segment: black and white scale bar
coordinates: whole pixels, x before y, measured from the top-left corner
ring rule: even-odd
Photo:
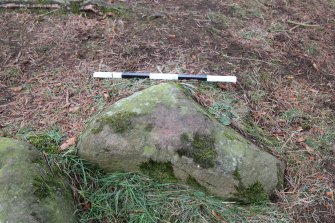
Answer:
[[[237,79],[236,80],[236,76],[226,76],[206,75],[202,75],[180,74],[158,73],[147,73],[119,72],[94,72],[93,77],[98,78],[147,78],[155,80],[188,80],[192,79],[211,82],[229,82],[236,83]]]

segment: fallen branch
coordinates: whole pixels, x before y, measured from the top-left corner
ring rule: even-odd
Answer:
[[[250,58],[238,57],[229,56],[225,54],[222,55],[222,56],[229,59],[240,60],[253,61],[258,62],[265,63],[269,65],[276,65],[276,64],[269,62],[257,59]]]
[[[291,24],[295,25],[294,27],[289,30],[290,31],[292,31],[297,28],[302,26],[303,27],[320,27],[320,25],[316,24],[312,24],[304,23],[296,22],[291,20],[287,20],[288,23]]]
[[[302,26],[307,27],[318,27],[321,25],[315,24],[313,24],[301,23],[290,20],[286,21],[291,24]]]

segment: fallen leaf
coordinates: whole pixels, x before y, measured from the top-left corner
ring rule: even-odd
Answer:
[[[319,70],[319,68],[317,64],[315,63],[313,63],[313,67],[317,70]]]
[[[74,113],[78,111],[80,108],[81,107],[76,106],[74,107],[70,107],[69,110],[70,113]]]
[[[325,134],[324,130],[322,128],[314,127],[310,129],[311,132],[315,134],[318,134],[322,136]]]
[[[300,132],[304,130],[303,129],[301,126],[299,126],[296,131]]]
[[[316,158],[314,156],[310,156],[309,159],[310,161],[314,161]]]
[[[324,178],[325,177],[321,174],[317,174],[315,178],[318,180],[323,180]]]
[[[111,12],[110,12],[106,13],[107,18],[108,17],[112,17],[116,15],[115,14]]]
[[[302,137],[300,137],[297,139],[296,140],[297,143],[300,143],[305,141],[306,139],[305,135],[304,137],[303,135]]]
[[[333,191],[328,191],[327,193],[326,191],[326,196],[330,198],[333,198]]]
[[[90,209],[91,207],[91,206],[90,202],[85,202],[83,206],[83,209],[86,210]]]
[[[314,153],[314,149],[305,143],[301,143],[301,145],[305,148],[307,152],[311,154]]]
[[[60,146],[60,150],[62,151],[65,150],[71,146],[76,144],[76,137],[72,137],[68,139]]]
[[[226,84],[219,83],[218,86],[221,90],[225,91],[229,89],[228,88]]]
[[[21,91],[23,88],[22,86],[17,86],[19,87],[14,87],[10,88],[13,92],[17,93]]]
[[[97,14],[99,12],[96,7],[97,6],[91,5],[87,5],[85,6],[80,10],[96,13],[94,14]]]
[[[315,189],[317,188],[313,187],[307,190],[311,193],[313,193],[317,190]]]
[[[219,212],[218,214],[215,210],[212,210],[212,214],[216,217],[216,219],[223,223],[227,223],[223,218],[220,214],[219,216]]]
[[[105,99],[108,99],[109,98],[109,94],[105,93],[103,95]]]

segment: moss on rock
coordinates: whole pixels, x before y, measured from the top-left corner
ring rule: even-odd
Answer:
[[[0,183],[1,187],[0,194],[0,222],[74,222],[74,209],[71,191],[62,177],[52,173],[49,168],[42,158],[42,154],[29,144],[15,140],[0,137]]]
[[[177,182],[178,180],[175,175],[174,172],[171,162],[156,162],[150,159],[148,162],[145,162],[140,165],[140,171],[145,174],[161,182],[171,182],[169,183]]]
[[[198,190],[203,192],[207,192],[207,191],[206,187],[202,186],[196,179],[189,175],[186,181],[186,184]]]
[[[257,181],[258,182],[256,182],[252,184],[247,187],[241,184],[237,187],[237,193],[234,194],[234,195],[238,201],[244,204],[249,204],[253,203],[257,204],[262,203],[270,199],[269,198],[269,197],[261,183]]]
[[[115,133],[119,133],[121,134],[132,128],[132,125],[131,118],[137,115],[135,112],[129,112],[123,111],[125,112],[119,112],[114,114],[110,116],[107,115],[102,117],[98,120],[99,125],[91,130],[94,134],[100,133],[105,125],[109,125],[115,132]]]
[[[156,151],[156,147],[152,146],[145,146],[143,149],[143,154],[147,156],[152,156]]]
[[[187,147],[179,149],[177,152],[180,156],[185,156],[193,159],[195,163],[199,164],[201,167],[205,168],[209,168],[214,167],[215,163],[215,159],[217,154],[215,147],[215,139],[213,136],[209,135],[204,135],[196,134],[193,139],[190,139],[188,135],[186,134],[182,134],[181,137],[181,141],[185,142]],[[186,144],[191,144],[191,146],[189,146]]]
[[[60,181],[54,180],[62,177],[57,177],[52,174],[48,173],[44,174],[46,175],[37,176],[34,178],[33,183],[33,194],[38,198],[41,200],[54,196],[55,193],[57,193],[57,191],[62,190],[62,191],[66,190],[65,185]]]
[[[36,135],[32,135],[27,137],[28,141],[38,149],[41,151],[42,151],[46,152],[50,154],[54,154],[59,153],[58,147],[58,143],[56,140],[49,136],[45,134],[40,134]]]

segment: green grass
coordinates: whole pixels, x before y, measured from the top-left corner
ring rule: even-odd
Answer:
[[[221,216],[224,221],[231,222],[240,222],[259,221],[264,218],[268,222],[277,222],[277,219],[283,219],[283,222],[288,222],[285,215],[266,205],[249,206],[247,207],[225,203],[220,199],[189,187],[176,184],[166,183],[161,183],[144,175],[137,173],[129,173],[117,172],[110,174],[104,173],[95,167],[75,155],[73,150],[63,154],[52,154],[49,156],[50,162],[57,166],[61,170],[70,178],[75,186],[75,191],[78,195],[77,199],[77,216],[80,222],[141,222],[145,223],[156,222],[220,222],[217,215]]]

